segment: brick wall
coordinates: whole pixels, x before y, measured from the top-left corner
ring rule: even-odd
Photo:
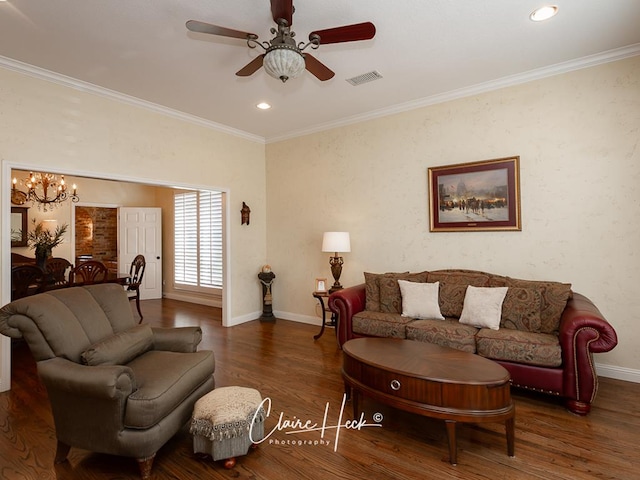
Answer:
[[[117,259],[117,208],[87,207],[76,207],[75,212],[75,238],[76,256],[85,255],[91,256],[93,260],[104,262]]]

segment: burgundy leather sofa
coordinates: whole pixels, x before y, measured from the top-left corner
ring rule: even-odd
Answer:
[[[569,411],[579,415],[585,415],[589,413],[598,388],[598,377],[594,366],[593,354],[612,350],[617,344],[616,332],[590,300],[584,296],[572,291],[561,316],[557,334],[561,349],[561,366],[552,368],[493,359],[509,370],[513,386],[561,397]],[[353,328],[352,317],[365,310],[366,302],[365,283],[332,293],[329,298],[328,305],[330,309],[337,317],[336,335],[340,346],[350,339],[372,335],[354,333]]]

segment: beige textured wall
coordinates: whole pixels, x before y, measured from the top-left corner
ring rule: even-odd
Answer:
[[[316,134],[267,145],[268,258],[277,276],[274,288],[274,309],[282,316],[310,322],[317,313],[312,293],[315,277],[331,277],[327,254],[320,252],[322,231],[343,230],[351,232],[352,252],[344,255],[343,285],[363,282],[362,271],[378,272],[446,268],[471,268],[528,279],[546,279],[573,283],[573,289],[590,297],[619,333],[619,346],[611,352],[597,356],[596,362],[640,371],[640,350],[636,347],[640,332],[640,259],[637,252],[640,235],[640,56],[624,60]],[[521,156],[521,180],[522,232],[430,233],[427,198],[427,167],[513,156]]]
[[[266,257],[266,194],[264,156],[264,144],[201,126],[114,100],[56,84],[0,68],[0,159],[15,164],[58,171],[68,170],[101,176],[110,175],[192,186],[226,189],[232,215],[229,220],[231,260],[231,318],[243,318],[261,311],[257,274]],[[241,227],[239,210],[245,200],[252,208],[251,227]],[[8,286],[1,285],[5,296],[9,291]],[[1,182],[10,182],[10,178],[0,178]]]

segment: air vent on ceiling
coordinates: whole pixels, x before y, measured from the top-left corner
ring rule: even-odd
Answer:
[[[358,86],[362,84],[383,78],[379,72],[375,71],[371,71],[345,80],[354,86]]]

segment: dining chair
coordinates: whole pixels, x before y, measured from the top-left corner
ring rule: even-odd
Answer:
[[[44,271],[39,267],[34,264],[32,265],[25,264],[12,267],[11,272],[11,301],[41,292],[43,288],[44,275]]]
[[[71,269],[69,276],[69,283],[71,286],[76,285],[85,285],[106,282],[108,274],[108,269],[102,262],[91,260],[80,263],[80,264]]]
[[[69,281],[67,277],[67,270],[73,268],[72,264],[67,259],[60,257],[51,257],[46,260],[45,265],[45,272],[48,276],[45,288],[48,289],[65,287],[69,285]]]
[[[140,306],[140,286],[142,282],[146,265],[146,261],[144,256],[140,254],[135,257],[131,264],[129,272],[129,278],[126,287],[127,294],[130,300],[136,299],[136,306],[140,319],[139,323],[142,322],[143,317]]]

